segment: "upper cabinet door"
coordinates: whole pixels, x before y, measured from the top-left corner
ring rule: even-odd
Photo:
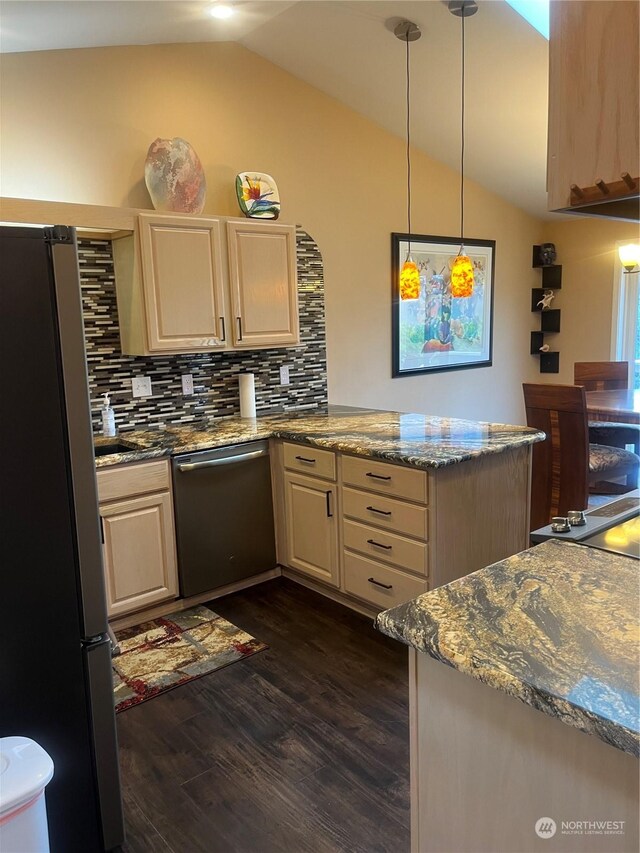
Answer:
[[[224,347],[226,334],[224,316],[223,276],[221,258],[221,229],[219,220],[212,218],[175,216],[160,214],[139,214],[139,233],[148,349],[149,353],[172,352],[194,352]]]
[[[637,194],[638,188],[633,186],[639,176],[639,77],[638,32],[639,8],[636,0],[607,0],[603,3],[584,0],[555,0],[550,5],[548,163],[548,206],[550,210],[564,210],[575,204],[604,202]]]
[[[231,317],[233,346],[237,348],[275,347],[299,344],[298,301],[296,271],[295,227],[256,221],[228,221],[227,226],[231,301],[233,316]]]

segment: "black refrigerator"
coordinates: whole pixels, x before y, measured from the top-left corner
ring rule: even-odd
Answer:
[[[52,853],[87,853],[115,848],[124,838],[101,544],[75,231],[69,227],[48,227],[0,227],[0,395],[1,453],[0,528],[2,539],[0,606],[0,735],[22,735],[36,740],[54,759],[54,777],[45,790]]]

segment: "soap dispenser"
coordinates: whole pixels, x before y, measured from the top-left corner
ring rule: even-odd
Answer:
[[[103,396],[104,398],[104,405],[102,411],[102,431],[104,436],[115,436],[116,434],[114,409],[110,405],[110,395],[105,393]]]

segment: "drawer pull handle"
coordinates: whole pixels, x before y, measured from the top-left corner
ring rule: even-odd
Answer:
[[[295,458],[295,459],[308,464],[315,464],[316,460],[315,458],[308,458],[298,455]]]
[[[388,481],[392,479],[392,477],[390,476],[386,476],[380,475],[370,472],[369,471],[366,475],[367,477]]]
[[[380,510],[372,506],[368,506],[365,508],[369,511],[377,513],[383,515],[387,516],[391,516],[392,512],[390,511],[386,511]]]
[[[392,585],[390,584],[385,584],[380,582],[376,580],[372,577],[370,577],[369,579],[368,577],[368,582],[372,583],[378,586],[388,590],[392,589]]]
[[[369,539],[368,538],[367,543],[377,547],[382,548],[386,550],[391,550],[392,546],[391,545],[387,545],[377,542],[373,539]]]

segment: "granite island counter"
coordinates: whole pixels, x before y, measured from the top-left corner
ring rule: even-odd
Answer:
[[[639,669],[639,561],[579,545],[551,540],[427,593],[377,616],[377,629],[409,645],[412,730],[412,848],[416,851],[475,851],[617,851],[638,850]],[[553,836],[534,830],[541,817],[556,823]],[[463,811],[466,819],[456,823],[455,814]]]

